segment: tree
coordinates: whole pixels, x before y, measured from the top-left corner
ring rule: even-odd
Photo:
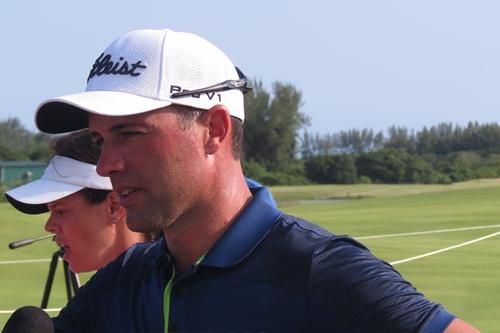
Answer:
[[[423,157],[417,155],[411,154],[403,154],[402,159],[405,165],[405,174],[402,182],[409,183],[426,183],[426,184],[439,182],[437,176],[430,163],[426,161]]]
[[[340,155],[316,156],[306,161],[305,166],[307,177],[313,181],[318,183],[337,184],[348,184],[355,183],[357,178],[357,172],[353,155],[342,154]]]
[[[18,118],[9,118],[4,121],[0,121],[0,146],[2,146],[2,152],[3,159],[20,160],[24,159],[41,160],[47,160],[49,155],[49,136],[45,134],[34,134],[23,127]]]
[[[272,85],[272,95],[264,89],[261,81],[252,83],[253,89],[245,97],[246,111],[244,137],[244,145],[245,159],[254,161],[262,165],[268,170],[274,171],[286,168],[286,165],[294,162],[297,151],[298,131],[310,122],[308,117],[300,111],[302,94],[293,85],[276,82]]]
[[[388,130],[388,138],[384,144],[384,148],[402,149],[410,153],[415,153],[416,149],[415,140],[415,136],[412,130],[407,129],[409,128],[403,127],[391,126]]]
[[[0,144],[0,160],[5,160],[9,161],[16,160],[23,160],[27,159],[27,157],[21,153],[17,151],[13,151],[5,146]]]
[[[357,154],[372,151],[381,148],[383,141],[383,136],[382,132],[375,133],[370,129],[365,129],[359,130],[355,129],[351,129],[351,130],[339,132],[336,136],[338,141],[338,145],[341,151],[345,153],[352,153]]]
[[[378,151],[366,153],[359,155],[356,161],[356,164],[359,176],[366,176],[376,182],[387,183],[400,183],[404,181],[406,164],[405,166],[403,154],[409,155],[406,152],[390,148],[391,149],[383,149]]]
[[[338,153],[339,149],[339,144],[338,135],[332,134],[321,135],[317,133],[313,135],[306,130],[303,134],[300,140],[300,156],[304,159],[308,159],[315,156],[326,155],[333,155]]]

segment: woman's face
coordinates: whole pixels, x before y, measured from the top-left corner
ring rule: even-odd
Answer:
[[[115,258],[117,253],[113,246],[113,242],[115,229],[109,211],[109,200],[107,199],[98,204],[93,204],[88,201],[81,192],[78,192],[48,204],[50,216],[45,226],[46,231],[56,234],[55,240],[57,244],[65,249],[64,259],[68,262],[72,271],[76,273],[91,271],[102,267],[110,261]]]

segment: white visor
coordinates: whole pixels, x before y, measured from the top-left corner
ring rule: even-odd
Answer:
[[[56,155],[51,160],[40,179],[5,192],[5,195],[11,204],[20,211],[29,214],[38,214],[48,211],[46,204],[63,198],[79,191],[85,188],[104,190],[112,190],[112,185],[109,178],[99,176],[96,171],[96,165],[86,163],[62,156]]]

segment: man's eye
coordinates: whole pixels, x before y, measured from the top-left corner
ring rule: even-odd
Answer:
[[[120,132],[119,135],[124,138],[132,137],[135,136],[143,134],[142,132],[138,131],[122,131],[124,132]]]
[[[58,210],[54,212],[56,216],[61,217],[63,217],[65,213],[65,211],[63,210]]]

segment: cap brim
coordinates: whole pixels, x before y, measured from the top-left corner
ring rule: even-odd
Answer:
[[[165,107],[173,103],[170,101],[153,99],[122,92],[112,91],[90,91],[82,93],[69,95],[46,100],[39,105],[35,114],[35,122],[38,129],[43,132],[50,134],[64,133],[73,131],[83,129],[88,127],[88,113],[91,113],[108,116],[125,116],[142,113]]]
[[[27,214],[40,214],[48,211],[47,203],[55,201],[77,192],[84,188],[80,186],[43,179],[40,179],[19,187],[18,187],[6,192],[5,195],[9,202],[18,210]]]

